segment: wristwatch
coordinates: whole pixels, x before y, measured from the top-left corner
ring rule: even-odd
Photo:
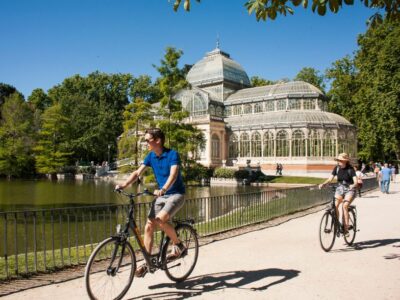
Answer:
[[[164,188],[161,189],[161,190],[163,194],[165,194],[167,190]]]

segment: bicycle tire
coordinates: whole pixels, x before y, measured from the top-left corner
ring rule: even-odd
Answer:
[[[353,243],[355,239],[357,229],[356,216],[356,215],[353,209],[349,209],[349,226],[350,224],[353,228],[349,230],[349,235],[347,238],[344,234],[344,239],[347,245],[351,246]]]
[[[167,277],[173,281],[177,282],[181,282],[185,280],[192,272],[197,262],[199,250],[199,245],[198,241],[197,234],[193,227],[187,224],[180,224],[175,228],[178,237],[187,249],[187,254],[177,259],[168,262],[167,254],[171,253],[173,245],[169,237],[166,238],[166,245],[163,250],[162,259],[164,267]]]
[[[90,299],[120,299],[127,293],[133,281],[136,268],[136,259],[134,251],[132,247],[128,241],[120,243],[118,237],[110,237],[101,242],[94,250],[90,256],[85,269],[85,281],[86,289]],[[121,264],[117,271],[116,265]]]
[[[326,211],[322,217],[321,219],[319,231],[319,238],[321,247],[325,252],[329,252],[332,248],[334,244],[336,236],[337,230],[332,212]]]

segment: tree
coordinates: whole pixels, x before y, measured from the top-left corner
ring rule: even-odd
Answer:
[[[325,88],[324,79],[323,75],[320,75],[318,71],[313,68],[309,67],[303,67],[299,72],[294,79],[296,81],[303,81],[311,84],[318,88],[319,88],[323,93]]]
[[[33,138],[34,132],[32,124],[33,122],[33,114],[31,110],[24,100],[21,94],[15,91],[13,94],[5,98],[5,102],[1,108],[2,119],[0,121],[0,174],[6,175],[8,178],[15,177],[25,177],[34,174],[34,159],[32,149],[34,145],[34,140]]]
[[[358,136],[361,147],[360,153],[362,157],[376,159],[382,159],[389,160],[395,158],[400,161],[400,41],[400,22],[395,22],[386,20],[383,24],[375,28],[371,28],[363,35],[359,37],[358,42],[360,49],[357,53],[355,59],[355,65],[359,72],[357,77],[360,88],[354,96],[354,100],[358,122],[357,123],[359,130]]]
[[[355,54],[354,60],[349,57],[336,61],[327,72],[327,77],[332,80],[331,89],[327,94],[331,99],[329,105],[331,110],[348,118],[358,129],[359,157],[365,160],[383,160],[400,159],[400,35],[400,22],[385,20],[380,26],[369,28],[366,33],[360,36],[358,40],[359,49]]]
[[[23,99],[23,95],[20,92],[19,93],[15,87],[8,84],[2,83],[0,81],[0,111],[2,106],[5,102],[6,98],[13,94],[14,93],[18,93]],[[0,120],[1,118],[1,113],[0,115]]]
[[[181,103],[172,97],[180,90],[186,87],[188,84],[185,78],[185,74],[184,70],[179,68],[179,60],[183,53],[183,52],[172,47],[167,47],[164,57],[160,62],[161,62],[160,66],[154,66],[161,76],[156,81],[161,97],[159,100],[160,104],[160,108],[158,114],[167,119],[169,125],[172,121],[179,122],[188,116],[186,112],[182,111]],[[169,141],[171,134],[171,130],[170,125],[163,129],[166,134],[166,140]]]
[[[70,119],[66,132],[67,145],[68,147],[67,152],[73,153],[72,159],[76,160],[80,160],[100,162],[108,159],[108,148],[110,145],[110,153],[113,157],[116,152],[117,137],[123,132],[123,112],[126,106],[129,102],[129,92],[133,77],[129,74],[107,74],[98,72],[90,73],[87,77],[82,77],[78,75],[65,79],[62,84],[55,87],[49,90],[48,94],[54,103],[60,103],[62,114]]]
[[[36,168],[39,173],[46,174],[51,174],[53,179],[57,173],[63,168],[62,167],[66,166],[72,153],[66,152],[66,128],[69,122],[68,118],[62,115],[61,107],[60,104],[56,104],[45,111],[42,115],[42,126],[39,134],[39,138],[36,146],[34,149],[37,154],[36,157]]]
[[[133,100],[126,108],[124,112],[124,132],[118,144],[119,150],[119,158],[133,157],[136,166],[142,155],[139,143],[140,138],[139,133],[144,131],[151,123],[153,119],[153,114],[151,111],[151,103],[157,102],[157,97],[161,96],[158,90],[152,83],[150,76],[144,75],[134,79],[130,89],[130,93],[129,93]]]
[[[331,88],[327,94],[329,101],[329,110],[343,116],[352,123],[356,123],[357,117],[355,110],[355,103],[353,103],[353,96],[359,90],[359,85],[357,81],[357,71],[354,63],[354,59],[349,56],[347,56],[342,59],[338,60],[332,64],[331,68],[327,69],[325,75],[326,79],[331,80]]]
[[[253,76],[250,78],[251,86],[254,87],[269,85],[272,85],[276,83],[276,82],[266,79],[257,76]]]
[[[294,7],[302,5],[304,9],[308,9],[309,1],[307,0],[249,0],[244,4],[249,14],[255,14],[257,21],[263,20],[264,22],[268,19],[275,20],[278,15],[286,16],[288,14],[294,15]],[[360,0],[367,8],[384,10],[386,19],[396,21],[400,20],[400,2],[397,0]],[[311,8],[314,13],[316,12],[321,16],[325,15],[328,9],[333,13],[337,13],[345,5],[353,5],[354,0],[311,0]],[[378,12],[370,17],[369,21],[372,25],[374,27],[383,21],[382,13]],[[191,5],[191,0],[184,0],[184,8],[186,11],[190,11]],[[174,5],[174,10],[177,11],[183,0],[175,0]],[[195,1],[200,2],[200,0]]]
[[[35,110],[39,110],[43,112],[46,109],[52,105],[51,99],[48,96],[42,89],[38,88],[33,90],[27,101]]]

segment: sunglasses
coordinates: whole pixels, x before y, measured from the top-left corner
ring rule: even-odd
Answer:
[[[144,141],[147,143],[149,143],[155,139],[153,138],[149,139],[145,139]]]

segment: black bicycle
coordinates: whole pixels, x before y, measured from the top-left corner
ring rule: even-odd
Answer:
[[[333,194],[332,199],[330,204],[327,208],[320,222],[319,235],[320,244],[323,250],[327,252],[331,250],[334,244],[336,237],[340,237],[342,234],[347,245],[351,246],[354,242],[357,230],[357,215],[356,206],[352,205],[348,206],[349,218],[349,223],[348,234],[346,235],[344,231],[343,223],[340,222],[336,212],[335,205],[336,200],[334,196],[337,185],[333,185],[331,186]]]
[[[190,219],[179,221],[174,221],[177,234],[182,243],[186,246],[187,251],[177,259],[174,260],[168,259],[168,254],[172,253],[174,246],[168,237],[162,232],[158,249],[158,253],[154,255],[149,254],[146,250],[141,235],[134,219],[135,211],[134,199],[139,196],[144,195],[153,195],[147,190],[136,194],[130,193],[126,193],[121,190],[116,191],[129,198],[129,209],[127,221],[122,231],[118,225],[116,235],[110,237],[99,243],[90,256],[85,269],[85,282],[88,295],[92,299],[121,299],[128,291],[133,281],[136,268],[136,259],[135,252],[129,241],[130,229],[131,229],[142,253],[150,273],[154,273],[158,269],[164,270],[169,278],[176,282],[184,281],[192,272],[197,262],[199,249],[197,234],[195,229],[193,228],[194,220]]]

